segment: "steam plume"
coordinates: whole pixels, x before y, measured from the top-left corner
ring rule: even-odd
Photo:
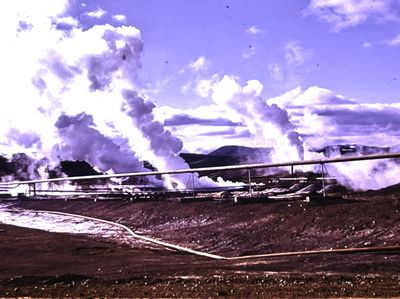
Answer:
[[[263,85],[257,80],[250,80],[243,87],[239,84],[238,79],[232,76],[224,76],[222,79],[214,78],[206,84],[204,81],[198,84],[209,87],[209,94],[215,103],[223,108],[239,122],[243,122],[250,132],[252,138],[259,142],[256,146],[267,147],[272,147],[275,151],[271,160],[278,161],[284,159],[298,160],[303,158],[303,149],[302,142],[299,135],[290,121],[287,111],[279,107],[275,104],[269,105],[262,99],[260,95],[263,89]]]
[[[2,138],[1,142],[3,152],[28,152],[37,159],[50,157],[49,165],[54,166],[64,159],[85,159],[102,171],[111,170],[115,172],[140,171],[144,169],[141,161],[147,160],[160,170],[187,168],[186,164],[178,155],[182,147],[182,142],[165,130],[162,124],[154,120],[153,113],[154,104],[140,94],[137,73],[141,65],[140,58],[143,47],[139,30],[131,26],[96,25],[88,29],[81,28],[78,22],[64,16],[69,3],[65,2],[45,14],[36,9],[31,12],[24,2],[16,2],[20,4],[13,7],[14,27],[3,24],[2,28],[9,28],[7,34],[6,53],[10,55],[3,61],[10,60],[1,71],[2,81],[6,83],[6,96],[2,96],[1,128]],[[183,187],[188,179],[186,175],[166,180],[167,187]],[[39,5],[45,5],[52,1],[39,1]],[[202,183],[217,184],[203,178]]]

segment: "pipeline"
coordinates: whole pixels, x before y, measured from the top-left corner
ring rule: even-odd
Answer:
[[[182,246],[169,243],[152,238],[140,235],[131,230],[130,228],[122,224],[101,219],[92,217],[75,214],[66,213],[62,212],[52,211],[37,210],[36,212],[43,213],[50,213],[58,215],[66,216],[75,217],[81,218],[93,221],[107,224],[121,228],[128,232],[132,236],[137,239],[145,241],[165,247],[171,249],[196,255],[201,256],[207,257],[213,259],[227,259],[224,257],[220,256],[199,251],[188,248]]]
[[[132,236],[137,239],[156,244],[171,249],[195,255],[217,260],[240,260],[266,258],[297,256],[314,255],[327,254],[348,254],[365,253],[388,252],[400,252],[400,245],[390,246],[380,246],[356,248],[344,248],[328,249],[314,250],[290,252],[272,253],[232,257],[226,257],[208,253],[173,244],[137,234],[128,227],[122,224],[97,218],[75,214],[53,211],[36,210],[37,212],[44,213],[52,213],[58,215],[82,218],[93,221],[107,224],[121,228],[128,232]]]
[[[223,166],[209,167],[160,171],[137,172],[131,173],[108,174],[84,176],[65,177],[61,178],[43,179],[20,181],[0,182],[0,186],[18,186],[22,184],[27,184],[27,185],[39,183],[51,183],[69,181],[75,181],[99,179],[104,179],[128,177],[135,177],[165,175],[173,174],[196,173],[215,171],[238,170],[244,169],[248,170],[255,169],[272,168],[290,166],[312,165],[317,164],[323,165],[333,163],[357,161],[374,160],[387,159],[400,158],[400,153],[389,153],[385,154],[379,154],[350,157],[340,157],[323,159],[313,160],[304,160],[287,162],[269,163],[248,164]]]

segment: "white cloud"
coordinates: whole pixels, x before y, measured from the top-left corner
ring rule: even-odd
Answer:
[[[390,46],[400,46],[400,33],[391,39],[385,41],[382,43]]]
[[[255,55],[256,54],[256,50],[254,46],[250,45],[244,50],[243,49],[242,56],[244,59],[248,59]]]
[[[194,61],[192,61],[186,68],[194,72],[203,72],[207,71],[210,65],[210,63],[204,56],[200,56],[199,58]]]
[[[202,79],[198,80],[194,89],[194,92],[201,97],[205,98],[210,97],[213,85],[219,80],[219,76],[216,74],[209,79]]]
[[[70,16],[66,16],[68,17],[63,17],[57,18],[57,24],[61,24],[70,26],[75,27],[77,27],[79,25],[79,21],[76,19]]]
[[[311,54],[310,50],[305,50],[298,42],[294,41],[290,41],[286,43],[285,48],[285,58],[288,65],[293,66],[301,66]]]
[[[359,25],[365,22],[369,19],[380,20],[398,20],[398,7],[399,5],[398,0],[311,0],[310,4],[304,11],[304,15],[315,15],[318,19],[328,23],[332,26],[332,31],[339,31],[345,28]]]
[[[150,83],[150,82],[146,84],[143,90],[150,98],[157,98],[174,79],[174,77],[169,75],[158,79],[153,82]]]
[[[122,23],[126,22],[126,16],[121,14],[117,14],[119,15],[114,15],[112,18],[117,21]]]
[[[278,81],[282,81],[283,79],[283,73],[282,68],[277,64],[275,63],[268,66],[268,69],[270,73],[270,75],[274,80]]]
[[[189,152],[202,152],[207,153],[219,147],[227,145],[241,145],[246,144],[250,145],[248,132],[246,128],[238,124],[233,122],[229,115],[218,105],[213,104],[211,105],[206,105],[195,108],[185,109],[175,108],[167,106],[159,106],[155,108],[154,113],[156,120],[167,124],[170,130],[183,141],[184,146],[183,150]],[[206,137],[207,142],[204,141]],[[185,124],[180,124],[180,122]]]
[[[193,83],[194,82],[190,81],[188,82],[184,85],[181,87],[180,91],[182,94],[186,94],[188,91],[192,89]]]
[[[400,33],[395,36],[389,39],[383,41],[377,42],[364,42],[362,45],[362,47],[366,48],[370,48],[374,46],[400,46]]]
[[[373,46],[373,43],[369,42],[364,42],[362,45],[363,48],[369,48]]]
[[[95,9],[97,10],[91,11],[85,14],[88,16],[88,17],[100,19],[102,17],[106,14],[106,11],[100,8]]]
[[[199,80],[194,90],[197,95],[204,98],[209,97],[212,86],[212,82],[209,80],[203,79],[205,80]]]
[[[397,144],[399,135],[400,125],[400,104],[363,104],[356,101],[337,94],[328,89],[313,86],[304,91],[299,88],[294,89],[278,97],[272,98],[267,101],[270,104],[274,103],[287,110],[298,132],[306,136],[306,142],[310,147],[323,146],[338,143],[359,143],[368,145],[385,146],[392,146]]]
[[[257,27],[257,26],[254,25],[250,27],[246,30],[246,33],[251,35],[255,35],[265,32]]]
[[[29,27],[46,27],[51,23],[53,19],[61,16],[65,12],[68,7],[68,0],[58,1],[47,1],[43,0],[31,1],[27,0],[21,1],[2,1],[0,5],[2,6],[0,10],[0,33],[2,37],[2,45],[5,41],[4,38],[14,38],[13,29],[18,29],[22,26]],[[4,54],[2,49],[2,55]]]
[[[176,116],[177,115],[187,115],[196,118],[210,119],[209,120],[221,118],[224,116],[224,112],[218,106],[214,105],[204,105],[194,108],[188,108],[186,109],[167,106],[159,106],[155,107],[154,111],[155,119],[158,121],[163,122]]]
[[[389,39],[384,40],[379,42],[364,42],[362,45],[362,47],[366,48],[370,48],[374,46],[400,46],[400,33],[395,36]]]
[[[341,95],[336,94],[330,90],[316,86],[312,86],[303,92],[300,87],[298,87],[278,97],[272,98],[267,101],[270,103],[274,103],[280,106],[288,108],[293,107],[312,107],[316,105],[333,105],[352,104],[356,104],[355,100],[345,98]]]

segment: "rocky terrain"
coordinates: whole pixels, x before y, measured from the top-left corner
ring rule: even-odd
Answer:
[[[145,247],[120,243],[114,239],[81,235],[59,234],[5,225],[1,225],[0,230],[2,262],[0,268],[0,296],[32,296],[187,297],[244,297],[267,296],[341,297],[346,296],[367,297],[400,296],[399,251],[356,254],[325,254],[302,256],[258,258],[245,260],[215,260],[174,251],[158,246]],[[172,199],[160,201],[124,201],[116,199],[112,201],[72,200],[33,200],[13,202],[12,207],[19,209],[61,211],[106,219],[124,224],[140,234],[194,249],[225,256],[232,256],[322,249],[400,245],[400,195],[395,187],[382,192],[347,193],[344,199],[306,202],[298,200],[281,200],[259,203],[238,204],[230,200],[181,202]]]

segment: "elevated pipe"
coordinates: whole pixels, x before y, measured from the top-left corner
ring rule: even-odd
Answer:
[[[31,180],[21,181],[4,182],[0,183],[0,186],[7,186],[21,184],[30,184],[52,182],[79,181],[84,180],[107,179],[112,178],[133,177],[137,177],[153,175],[182,174],[187,173],[197,173],[213,171],[239,170],[246,169],[274,168],[278,167],[308,165],[323,164],[345,162],[358,161],[375,160],[396,158],[400,158],[400,153],[389,153],[387,154],[380,154],[351,157],[340,157],[336,158],[320,159],[296,161],[287,162],[269,163],[248,164],[224,166],[187,169],[160,171],[138,172],[103,175],[80,176],[60,178]]]

